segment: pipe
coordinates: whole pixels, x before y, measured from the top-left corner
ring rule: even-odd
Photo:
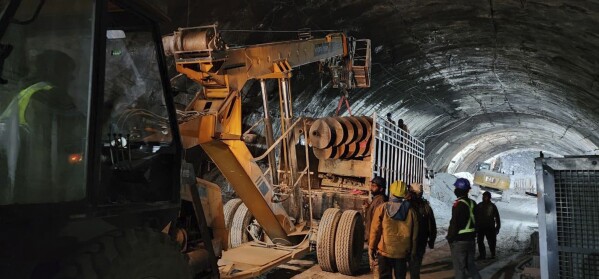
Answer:
[[[264,122],[266,138],[266,142],[268,147],[267,149],[274,145],[274,138],[272,124],[269,115],[268,100],[268,96],[266,90],[266,83],[264,79],[261,79],[260,82],[264,112]],[[278,178],[277,167],[276,163],[275,152],[269,152],[268,157],[269,165],[273,184],[278,186]]]
[[[292,201],[290,209],[291,215],[297,219],[299,217],[301,222],[303,219],[303,211],[301,191],[299,186],[295,187],[293,186],[298,176],[297,175],[298,168],[297,163],[297,158],[295,146],[295,134],[291,133],[287,138],[285,142],[287,162],[288,162],[290,175],[289,184],[292,188],[291,197]],[[281,90],[284,107],[284,121],[286,130],[290,129],[292,114],[292,104],[290,96],[291,96],[289,79],[285,78],[281,78]]]
[[[289,97],[289,83],[288,79],[284,78],[282,79],[281,80],[281,87],[283,99],[284,109],[284,118],[289,119],[291,118],[290,102]]]

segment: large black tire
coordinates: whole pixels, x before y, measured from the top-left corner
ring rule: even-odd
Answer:
[[[360,267],[360,263],[362,258],[364,241],[364,230],[363,219],[360,213],[354,210],[345,210],[342,215],[337,229],[335,243],[335,256],[338,269],[341,274],[348,275],[356,275]]]
[[[249,241],[249,236],[247,230],[246,230],[252,221],[253,217],[251,213],[245,204],[241,204],[238,208],[234,215],[229,235],[230,235],[231,247],[234,248],[240,246],[240,245]]]
[[[165,234],[147,229],[128,229],[109,232],[89,243],[84,248],[61,264],[61,269],[54,278],[59,279],[75,279],[100,278],[123,279],[161,278],[192,278],[193,275],[188,264],[188,259],[187,255],[180,253],[178,245]]]
[[[239,207],[242,203],[241,199],[235,198],[237,199],[232,199],[230,200],[225,204],[223,209],[224,211],[225,227],[226,225],[227,230],[229,230],[228,243],[228,247],[232,249],[231,236],[230,238],[231,225],[232,225],[235,213]]]
[[[338,224],[342,215],[340,210],[336,208],[330,208],[325,210],[318,227],[317,244],[317,259],[320,266],[323,271],[332,272],[336,272],[337,270],[335,255],[335,237]]]

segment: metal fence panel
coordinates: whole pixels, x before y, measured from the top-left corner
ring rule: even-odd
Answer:
[[[387,180],[389,184],[397,180],[401,180],[409,184],[415,182],[422,183],[424,175],[424,152],[425,148],[424,143],[420,141],[394,124],[383,118],[379,118],[374,114],[373,121],[374,124],[373,133],[374,144],[373,149],[373,175],[378,175],[383,177]]]
[[[540,238],[541,272],[542,278],[599,278],[599,157],[574,157],[570,158],[536,158],[537,187],[539,211],[539,232]]]

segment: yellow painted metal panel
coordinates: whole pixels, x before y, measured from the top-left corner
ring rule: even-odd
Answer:
[[[271,204],[273,208],[268,204],[258,187],[261,187],[261,183],[256,183],[257,180],[253,180],[251,174],[255,174],[259,171],[259,167],[248,159],[251,155],[242,141],[230,141],[228,145],[221,141],[216,141],[207,142],[200,145],[217,166],[250,211],[271,239],[283,239],[289,241],[287,234],[292,231],[293,227],[289,220],[281,224],[279,220],[286,215],[285,211],[280,204]]]
[[[199,117],[180,124],[179,128],[181,135],[183,148],[188,149],[192,147],[196,146],[203,142],[212,141],[214,134],[216,126],[216,115],[207,115],[205,116],[201,116]]]
[[[204,211],[205,218],[208,226],[213,230],[213,238],[218,240],[220,243],[220,247],[226,247],[228,244],[228,235],[224,219],[224,215],[221,191],[220,187],[216,184],[202,179],[196,178],[196,185],[198,192]],[[194,202],[188,187],[182,187],[180,190],[180,198],[185,201]]]
[[[490,171],[486,170],[482,170],[475,172],[473,180],[474,184],[485,187],[496,188],[494,189],[505,190],[509,189],[510,185],[510,176],[503,174]]]
[[[297,259],[306,255],[309,250],[309,242],[305,241],[298,246],[292,249],[281,249],[260,247],[251,242],[225,252],[218,263],[221,278],[234,278],[238,279],[249,278],[254,278],[281,264],[285,263],[292,259]],[[232,273],[233,269],[237,272]]]

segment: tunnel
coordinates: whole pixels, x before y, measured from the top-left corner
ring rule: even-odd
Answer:
[[[452,278],[599,278],[599,28],[599,1],[517,0],[497,1],[373,0],[78,0],[0,1],[0,248],[0,278],[391,278],[392,269],[396,278]]]
[[[394,119],[403,119],[412,134],[426,144],[425,159],[429,170],[438,174],[439,180],[449,186],[456,177],[471,176],[483,162],[490,162],[498,158],[510,162],[499,171],[533,180],[528,185],[534,185],[534,158],[544,156],[598,155],[599,148],[599,5],[592,1],[417,1],[264,1],[229,1],[175,2],[167,4],[172,22],[163,26],[164,34],[181,27],[217,24],[225,41],[234,46],[297,39],[297,29],[308,28],[314,36],[322,36],[329,32],[341,31],[357,38],[366,38],[372,40],[372,79],[370,88],[354,90],[348,94],[353,115],[391,114]],[[341,95],[324,81],[314,67],[305,66],[293,71],[292,86],[296,114],[323,118],[334,114]],[[515,203],[500,206],[513,230],[498,239],[505,255],[522,251],[536,225],[536,199],[530,197]],[[247,125],[263,117],[259,85],[251,83],[244,88],[244,121]],[[455,199],[449,191],[439,197],[450,203]],[[440,216],[436,222],[449,222],[449,217]],[[343,107],[340,114],[348,115],[349,111]],[[432,262],[443,256],[433,254]],[[445,210],[442,203],[436,210]]]
[[[0,248],[0,278],[349,278],[389,277],[392,268],[402,279],[409,266],[411,278],[463,278],[466,272],[473,278],[599,278],[599,64],[599,1],[517,0],[468,1],[410,0],[178,0],[32,1],[0,0]]]
[[[454,171],[474,171],[475,164],[509,150],[536,149],[562,155],[583,155],[598,154],[599,76],[597,72],[599,35],[597,4],[591,1],[568,3],[560,1],[470,1],[447,2],[441,1],[309,1],[305,3],[290,1],[254,1],[248,2],[222,1],[170,4],[169,9],[173,24],[169,28],[219,23],[226,40],[239,45],[294,38],[295,33],[268,32],[306,28],[321,30],[341,30],[357,38],[372,39],[373,59],[371,88],[349,93],[353,114],[392,113],[394,118],[403,118],[412,133],[426,143],[426,158],[430,169],[443,172],[461,151],[468,150]],[[303,91],[294,90],[295,107],[313,112],[315,117],[334,114],[338,94],[332,89],[319,90],[318,76],[310,75],[310,69],[301,69],[307,73],[295,73],[294,84],[302,83]],[[244,30],[256,32],[233,32],[233,30]]]

